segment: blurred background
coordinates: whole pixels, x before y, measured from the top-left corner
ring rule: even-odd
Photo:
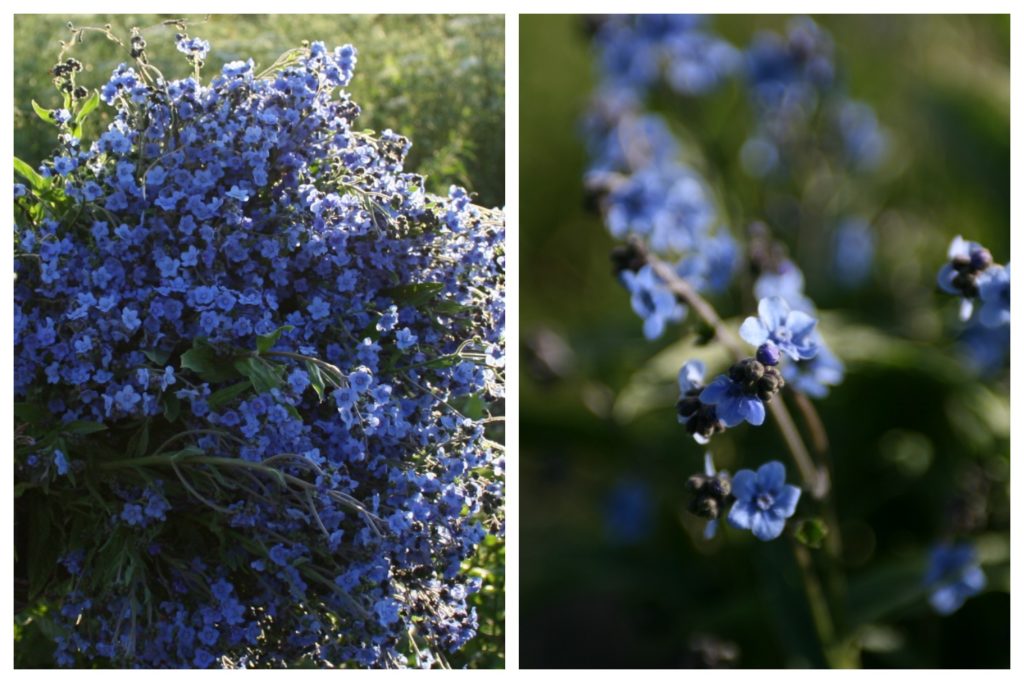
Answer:
[[[252,57],[259,71],[304,40],[325,42],[329,49],[349,42],[358,48],[358,63],[349,91],[363,110],[356,127],[380,131],[391,128],[414,142],[404,168],[427,176],[427,189],[447,196],[449,184],[458,184],[475,193],[474,202],[489,207],[504,207],[504,86],[504,15],[252,15],[189,17],[189,34],[210,41],[211,51],[203,71],[205,81],[218,73],[225,62]],[[174,15],[15,15],[14,141],[15,155],[35,166],[54,150],[53,126],[41,121],[31,108],[33,98],[45,108],[55,108],[60,101],[48,74],[69,34],[65,25],[70,21],[77,27],[111,25],[112,31],[126,43],[132,26],[140,28],[146,40],[149,59],[169,78],[184,78],[192,69],[174,45],[175,27],[161,22],[182,17]],[[453,667],[504,668],[504,540],[488,535],[464,570],[482,579],[484,588],[473,598],[479,619],[479,635],[460,651],[447,656]],[[127,55],[101,33],[87,32],[84,42],[67,53],[84,63],[85,72],[77,82],[98,89]],[[18,666],[52,666],[53,643],[36,630],[21,631],[16,623]],[[88,120],[84,138],[93,140],[110,119],[110,109],[102,106]]]
[[[888,142],[884,162],[869,175],[815,177],[800,187],[780,187],[745,175],[739,159],[751,119],[742,84],[734,82],[701,99],[657,91],[649,104],[664,116],[719,198],[727,229],[742,242],[751,222],[763,219],[807,275],[806,289],[821,311],[820,330],[847,368],[846,380],[816,405],[830,437],[835,499],[843,543],[841,603],[833,606],[848,661],[867,667],[1009,667],[1009,363],[1000,346],[980,345],[962,330],[955,299],[937,291],[935,277],[956,234],[985,244],[999,264],[1010,259],[1009,18],[992,16],[815,16],[834,39],[838,77],[850,96],[872,105]],[[614,242],[585,195],[582,180],[587,161],[580,123],[597,81],[586,17],[524,15],[521,19],[521,345],[521,664],[525,667],[802,667],[825,665],[789,542],[760,543],[747,533],[725,528],[712,542],[702,540],[703,521],[687,512],[686,478],[702,469],[703,451],[675,420],[676,374],[684,360],[703,353],[713,374],[725,368],[725,356],[703,347],[691,318],[649,343],[608,258]],[[986,591],[946,618],[932,612],[922,583],[929,550],[954,520],[966,518],[989,580]],[[740,426],[712,440],[716,465],[731,471],[779,458],[794,470],[770,417],[763,428]],[[714,17],[709,27],[742,50],[760,29],[784,32],[789,17]],[[729,292],[712,300],[734,329],[756,307],[742,273]],[[840,272],[853,248],[866,254],[856,272]],[[848,220],[867,227],[841,230]]]
[[[260,71],[303,40],[323,41],[330,49],[349,42],[358,48],[358,63],[349,91],[363,110],[357,125],[380,132],[390,128],[414,141],[406,169],[428,176],[428,190],[446,195],[449,184],[457,183],[478,194],[477,203],[490,207],[504,205],[504,16],[494,15],[245,15],[189,17],[189,34],[210,41],[211,49],[204,72],[206,79],[217,73],[225,62],[252,57]],[[37,118],[31,107],[32,98],[48,109],[60,102],[48,74],[60,50],[59,41],[68,39],[67,25],[101,27],[107,22],[125,43],[133,26],[142,29],[150,59],[169,78],[186,77],[192,69],[173,44],[177,28],[160,24],[165,20],[183,17],[167,15],[15,15],[15,154],[34,165],[52,151],[54,142],[48,125]],[[87,71],[80,83],[94,88],[103,84],[127,55],[101,33],[88,32],[84,42],[68,53],[83,62]],[[109,119],[93,116],[90,125],[105,126]]]

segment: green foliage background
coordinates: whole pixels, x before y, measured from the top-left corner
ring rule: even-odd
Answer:
[[[847,366],[847,380],[817,405],[830,437],[836,499],[844,545],[845,602],[835,607],[846,663],[868,667],[1009,667],[1009,372],[981,378],[965,368],[955,344],[957,303],[936,292],[935,275],[957,233],[987,245],[1000,264],[1010,260],[1009,17],[825,16],[816,18],[835,37],[839,74],[852,96],[872,104],[891,137],[892,154],[883,169],[852,184],[825,178],[823,197],[815,185],[798,189],[817,214],[768,201],[763,184],[744,178],[737,153],[750,128],[744,91],[735,84],[701,101],[663,94],[655,100],[719,195],[732,234],[741,239],[750,220],[765,218],[807,274],[807,291],[823,311],[821,330]],[[596,215],[588,211],[581,180],[586,161],[578,124],[596,80],[583,17],[525,15],[521,21],[521,224],[523,365],[521,389],[521,664],[526,667],[668,667],[700,665],[707,636],[734,647],[737,667],[822,666],[826,661],[787,540],[765,543],[728,528],[709,544],[700,538],[704,522],[687,513],[686,477],[701,470],[703,451],[675,422],[676,373],[686,358],[702,356],[713,373],[725,369],[725,355],[699,345],[693,325],[674,326],[657,342],[646,342],[626,292],[613,278],[608,255],[614,243]],[[928,547],[940,537],[948,502],[980,482],[986,487],[987,523],[977,540],[989,582],[987,590],[949,618],[933,614],[920,587]],[[865,211],[877,234],[876,261],[865,287],[845,291],[834,283],[832,253],[823,227],[852,206]],[[712,442],[716,465],[731,471],[779,458],[795,471],[770,417],[763,428],[737,427]],[[757,29],[783,30],[788,17],[722,16],[711,25],[737,46],[746,46]],[[651,511],[624,522],[640,530],[631,540],[613,532],[627,510],[612,496],[625,483],[643,492]],[[734,327],[755,308],[743,279],[715,303]]]
[[[410,138],[414,144],[406,164],[407,170],[428,176],[428,189],[445,195],[450,184],[459,184],[476,193],[475,202],[487,206],[504,206],[504,17],[499,15],[216,15],[190,22],[189,34],[209,40],[212,50],[203,71],[206,80],[226,62],[252,57],[259,67],[271,65],[279,55],[306,40],[322,40],[330,47],[351,42],[359,50],[356,74],[348,90],[363,110],[357,125],[379,131],[390,128]],[[111,25],[115,33],[125,41],[132,26],[143,30],[150,60],[169,78],[185,77],[192,69],[174,46],[175,27],[161,25],[171,15],[17,15],[15,19],[15,155],[35,167],[52,152],[55,141],[52,125],[41,121],[31,109],[32,99],[47,108],[57,107],[59,100],[48,73],[68,35],[67,21],[78,27]],[[472,598],[480,623],[479,635],[460,651],[446,656],[453,667],[504,668],[504,542],[489,535],[464,570],[483,579],[483,590]],[[18,614],[15,621],[17,667],[52,667],[53,643],[41,617],[50,607],[41,604]],[[91,33],[68,53],[86,65],[78,83],[96,89],[128,55],[99,33]],[[94,139],[109,120],[110,110],[101,106],[86,123],[85,140]]]
[[[493,15],[250,15],[191,16],[189,34],[209,40],[212,48],[204,71],[207,79],[229,61],[252,57],[258,66],[268,67],[279,55],[304,41],[322,40],[329,48],[349,42],[359,49],[356,72],[349,89],[363,112],[356,125],[379,131],[390,128],[414,141],[406,169],[429,176],[429,189],[446,195],[449,184],[457,183],[478,194],[477,202],[489,207],[504,204],[504,16]],[[110,25],[125,42],[131,27],[142,28],[150,58],[169,78],[188,76],[190,67],[174,45],[175,26],[161,26],[163,21],[181,16],[162,15],[17,15],[15,19],[15,155],[34,165],[53,150],[51,131],[34,114],[29,103],[33,99],[50,109],[59,101],[48,74],[60,49],[59,42],[70,37],[65,25],[70,20],[76,27]],[[128,55],[99,33],[87,33],[85,41],[70,52],[87,66],[79,82],[97,88]],[[96,128],[107,122],[99,116],[90,124]]]

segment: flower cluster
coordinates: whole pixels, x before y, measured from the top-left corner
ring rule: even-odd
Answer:
[[[115,110],[111,124],[94,143],[63,133],[60,152],[17,186],[14,389],[30,438],[18,451],[19,492],[42,500],[73,528],[50,586],[56,602],[57,664],[168,667],[319,665],[403,666],[434,661],[473,637],[477,620],[466,600],[480,585],[460,569],[487,533],[503,534],[503,452],[485,418],[504,397],[504,218],[500,211],[475,206],[460,187],[441,198],[425,192],[423,178],[402,169],[411,142],[391,130],[375,136],[353,128],[360,109],[345,90],[353,76],[357,51],[348,45],[331,50],[318,42],[288,54],[276,71],[257,77],[252,60],[231,62],[206,85],[197,76],[209,44],[181,35],[176,44],[197,69],[194,77],[167,81],[143,59],[117,68],[99,94]]]
[[[677,272],[700,291],[720,292],[727,287],[737,264],[737,245],[726,229],[719,227],[721,220],[709,187],[696,170],[681,161],[681,148],[663,117],[644,111],[644,97],[662,81],[675,92],[690,95],[709,93],[740,66],[738,50],[702,28],[700,18],[682,15],[610,16],[598,28],[596,37],[601,85],[584,125],[591,159],[586,179],[587,188],[597,197],[608,228],[613,237],[639,239],[654,253],[672,259]],[[643,319],[646,339],[659,338],[668,324],[683,321],[687,311],[642,259],[631,263],[616,262],[616,272],[631,296],[634,311]]]
[[[966,240],[958,235],[951,242],[948,252],[948,261],[940,268],[937,278],[938,286],[943,292],[960,298],[960,321],[968,323],[960,340],[969,360],[980,372],[990,373],[1003,366],[1009,351],[1010,307],[1010,264],[996,264],[990,251],[978,243]]]
[[[718,520],[725,514],[730,525],[738,529],[749,530],[760,540],[769,541],[779,537],[785,528],[786,520],[794,515],[801,493],[798,487],[785,483],[785,468],[779,461],[769,461],[754,471],[746,469],[740,470],[730,478],[728,472],[715,470],[711,455],[706,454],[704,473],[691,476],[687,484],[693,495],[689,510],[699,516],[709,520],[705,528],[704,537],[710,539],[716,534]],[[724,510],[731,504],[728,514]]]
[[[967,599],[976,595],[984,589],[987,582],[985,574],[980,567],[974,547],[967,544],[955,544],[944,543],[934,547],[931,553],[924,581],[925,585],[931,592],[929,602],[940,615],[948,615],[959,609]]]

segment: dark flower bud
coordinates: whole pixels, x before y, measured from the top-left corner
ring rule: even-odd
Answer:
[[[692,492],[696,493],[701,491],[707,483],[709,479],[705,474],[693,474],[687,481],[687,488]]]
[[[708,492],[717,498],[724,500],[731,495],[731,481],[727,474],[723,472],[719,472],[713,477],[708,480],[706,486]]]
[[[993,258],[989,250],[985,248],[981,248],[970,253],[970,265],[974,271],[981,271],[985,270],[993,264]]]
[[[687,418],[692,416],[700,409],[702,405],[696,393],[699,392],[690,392],[685,396],[679,400],[676,406],[678,415],[683,418]]]
[[[734,364],[729,370],[729,376],[733,381],[743,385],[745,391],[749,394],[757,393],[757,383],[765,373],[766,369],[765,365],[753,358],[746,358]]]
[[[617,275],[622,272],[628,270],[632,272],[637,272],[644,266],[646,262],[639,250],[633,244],[626,244],[614,247],[611,252],[611,258],[615,274]]]
[[[756,388],[756,392],[758,396],[762,401],[767,402],[771,400],[775,394],[785,386],[785,382],[780,372],[774,367],[767,367],[764,375],[757,381]]]
[[[88,96],[88,91],[84,86],[79,86],[74,89],[72,94],[73,98],[77,100],[83,99]]]
[[[952,258],[951,264],[958,273],[968,273],[971,269],[971,258],[966,255],[957,255]]]
[[[962,293],[965,297],[969,298],[976,297],[979,291],[977,284],[975,275],[969,272],[958,272],[952,281],[952,285]]]
[[[691,500],[689,508],[692,513],[700,517],[710,519],[717,519],[721,511],[719,501],[713,497],[705,495],[698,495]]]
[[[765,366],[774,366],[778,365],[781,359],[781,352],[777,346],[769,341],[767,341],[757,348],[756,359]]]

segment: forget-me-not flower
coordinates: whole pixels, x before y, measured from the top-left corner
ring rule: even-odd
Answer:
[[[929,601],[933,608],[942,615],[948,615],[960,608],[967,599],[981,592],[987,583],[985,575],[978,562],[975,549],[967,544],[942,544],[933,548],[924,582],[932,591]]]
[[[1005,267],[997,266],[987,269],[984,274],[979,280],[979,294],[982,304],[979,314],[979,321],[987,327],[999,327],[1010,323],[1010,264],[1008,263]]]
[[[649,340],[657,339],[663,332],[668,323],[681,321],[685,317],[686,309],[657,276],[650,265],[645,265],[636,272],[625,270],[620,274],[623,283],[631,295],[631,304],[635,312],[644,319],[643,329],[645,337]]]
[[[785,468],[780,461],[771,461],[761,466],[756,472],[746,469],[738,471],[732,478],[732,494],[737,499],[728,516],[729,523],[736,528],[751,530],[756,537],[763,541],[772,540],[780,536],[785,526],[786,520],[794,514],[801,492],[798,487],[785,483]]]
[[[740,336],[751,345],[759,346],[769,341],[794,361],[812,359],[818,351],[813,334],[817,321],[805,312],[791,309],[787,302],[780,297],[774,296],[760,300],[758,307],[758,317],[748,317],[740,327]]]

